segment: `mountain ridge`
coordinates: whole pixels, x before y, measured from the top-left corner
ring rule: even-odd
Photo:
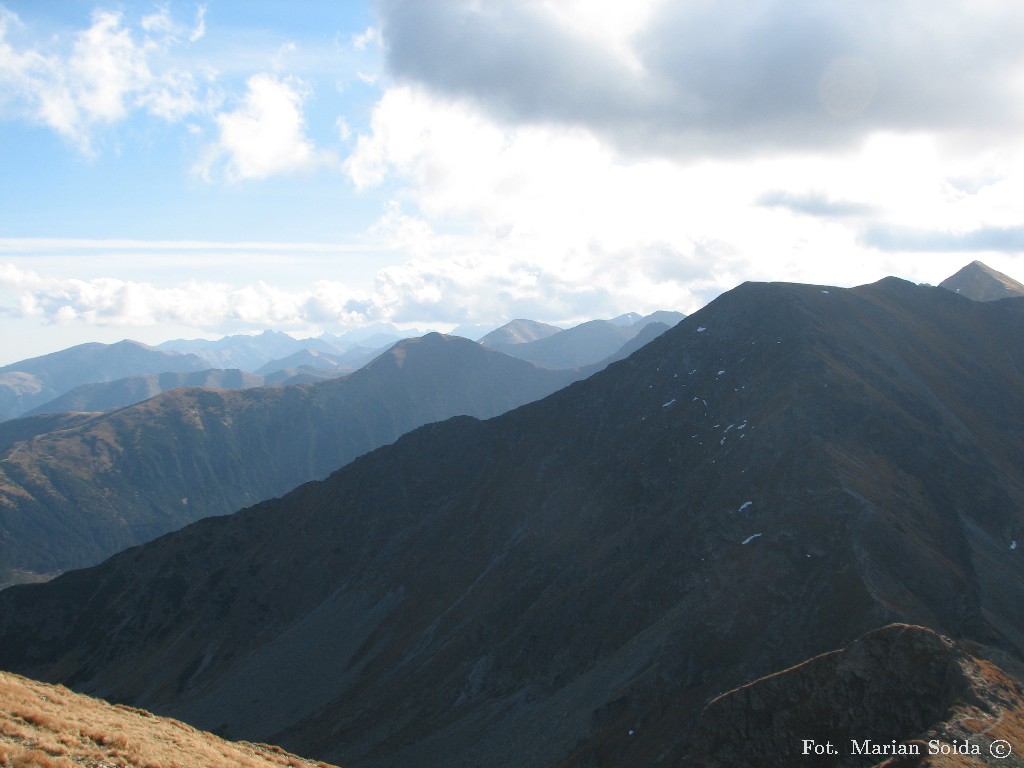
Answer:
[[[293,387],[238,390],[179,389],[125,408],[98,415],[53,435],[40,434],[10,445],[0,458],[0,560],[9,568],[46,572],[89,564],[116,551],[207,515],[229,513],[244,505],[284,493],[300,483],[327,474],[364,452],[393,440],[412,427],[460,413],[491,415],[552,392],[582,374],[546,371],[462,339],[432,334],[400,343],[349,377]],[[32,545],[19,531],[36,531]]]
[[[198,371],[209,366],[198,356],[165,351],[132,340],[124,340],[113,344],[88,343],[0,367],[0,419],[8,419],[22,414],[56,397],[81,384],[114,380],[131,374]]]

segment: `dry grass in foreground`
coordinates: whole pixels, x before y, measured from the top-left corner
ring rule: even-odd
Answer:
[[[109,703],[72,692],[65,687],[50,685],[0,671],[0,767],[10,768],[197,768],[290,766],[294,768],[332,768],[326,764],[297,757],[277,747],[245,742],[230,742],[172,719],[155,716],[146,711]]]

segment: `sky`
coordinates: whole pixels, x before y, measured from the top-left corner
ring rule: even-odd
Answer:
[[[495,326],[521,316],[560,325],[664,308],[690,313],[745,280],[777,280],[851,286],[893,275],[934,285],[975,258],[1024,281],[1024,5],[1014,2],[755,0],[465,0],[120,2],[67,0],[0,0],[0,365],[89,341],[209,338],[273,328],[301,337],[383,323],[447,331],[465,323]]]

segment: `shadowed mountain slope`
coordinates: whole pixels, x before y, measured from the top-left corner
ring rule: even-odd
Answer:
[[[599,364],[602,367],[626,358],[668,330],[670,326],[656,321],[647,323],[640,327],[635,336],[626,342],[615,352]]]
[[[164,351],[133,341],[126,340],[113,344],[88,343],[54,353],[14,363],[0,368],[0,419],[8,419],[21,415],[71,389],[85,383],[110,381],[137,374],[186,371],[196,371],[209,367],[203,359],[194,355]]]
[[[977,301],[990,301],[1013,297],[1024,297],[1024,285],[1010,277],[993,269],[979,261],[974,261],[940,283],[941,287]]]
[[[0,666],[166,713],[231,736],[274,741],[296,751],[355,766],[581,766],[670,764],[686,756],[707,701],[757,678],[848,644],[866,632],[896,621],[919,624],[1020,657],[1024,646],[1024,510],[1024,302],[976,303],[944,290],[889,279],[851,290],[784,284],[744,284],[719,298],[628,358],[547,398],[485,422],[463,417],[423,427],[318,481],[229,517],[205,520],[85,571],[0,592]]]
[[[634,324],[642,327],[651,323],[662,323],[669,327],[673,327],[685,318],[685,314],[676,311],[658,310],[642,318]]]
[[[487,418],[550,393],[580,376],[575,372],[551,372],[486,349],[468,340],[434,334],[400,343],[361,370],[345,378],[292,387],[239,390],[178,389],[130,407],[91,417],[85,423],[11,444],[0,457],[0,564],[5,568],[44,572],[84,566],[202,517],[229,513],[247,504],[281,494],[303,482],[317,478],[420,425],[462,413]]]

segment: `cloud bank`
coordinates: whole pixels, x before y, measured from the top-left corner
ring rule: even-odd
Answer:
[[[856,142],[872,131],[932,131],[1003,134],[1020,129],[1024,120],[1024,51],[1018,43],[1024,33],[1024,8],[1011,3],[895,0],[884,3],[821,3],[814,0],[740,0],[643,3],[632,24],[620,22],[620,35],[610,43],[567,21],[558,3],[524,3],[516,1],[383,0],[379,5],[389,68],[399,80],[483,105],[498,120],[584,126],[629,153],[691,156],[710,153],[747,154],[776,149],[827,148]],[[599,17],[614,4],[596,3],[590,10]]]

